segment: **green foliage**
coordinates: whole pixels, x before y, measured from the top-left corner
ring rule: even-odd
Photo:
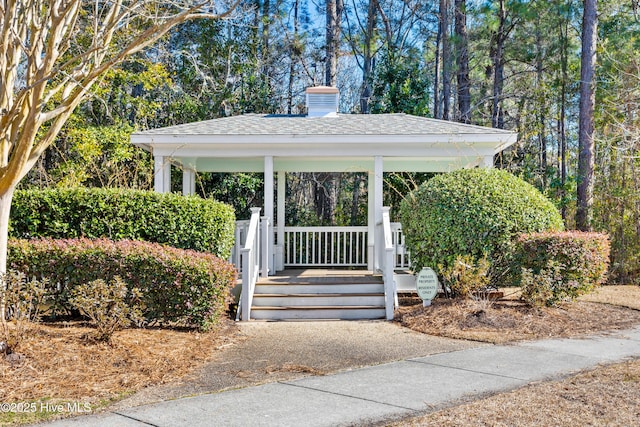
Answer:
[[[554,261],[550,261],[545,268],[534,274],[533,269],[522,268],[521,275],[521,299],[529,305],[534,307],[553,306],[557,301],[556,292],[563,288],[563,278],[560,264]]]
[[[476,260],[473,256],[467,255],[457,255],[452,265],[446,268],[441,265],[437,267],[445,282],[449,287],[454,295],[467,299],[473,298],[474,294],[482,290],[486,289],[489,284],[489,277],[488,273],[490,264],[486,257]]]
[[[486,255],[493,266],[492,278],[501,273],[498,269],[516,237],[523,232],[563,229],[562,219],[553,204],[531,185],[505,171],[494,169],[466,169],[436,176],[406,197],[401,206],[401,220],[407,243],[412,253],[412,266],[417,272],[423,267],[440,265],[448,269],[458,255],[466,254],[478,259]]]
[[[126,284],[119,276],[116,276],[108,283],[100,279],[75,287],[71,292],[70,305],[89,317],[96,327],[96,338],[101,341],[110,341],[114,332],[129,327],[132,323],[137,324],[143,321],[141,301],[142,293],[136,288],[129,290]]]
[[[198,174],[200,184],[198,190],[202,188],[207,196],[230,205],[234,208],[236,215],[239,219],[249,219],[251,215],[250,208],[263,205],[264,188],[262,174],[254,173],[214,173],[204,172]]]
[[[41,167],[35,168],[30,174],[26,182],[35,186],[66,187],[82,186],[93,187],[114,187],[148,189],[153,187],[153,163],[150,153],[129,143],[134,127],[122,122],[102,126],[89,125],[74,115],[56,142],[56,149],[46,151]]]
[[[594,229],[607,231],[611,238],[611,248],[610,281],[623,284],[640,284],[640,193],[639,189],[640,179],[640,116],[634,112],[639,109],[640,65],[640,22],[637,18],[637,2],[604,2],[599,5],[602,10],[599,26],[599,47],[602,51],[598,58],[598,89],[596,93],[596,105],[595,116],[598,139],[596,154],[596,174],[594,194]]]
[[[531,287],[531,282],[540,282],[540,286],[551,288],[552,296],[544,301],[546,305],[551,305],[564,300],[573,300],[579,296],[590,292],[597,286],[605,283],[609,262],[610,245],[608,236],[601,233],[572,232],[558,233],[540,233],[524,234],[517,239],[512,265],[512,270],[516,272],[523,271],[523,277],[519,280],[523,286]]]
[[[385,55],[381,63],[376,66],[376,73],[373,84],[373,95],[371,113],[404,113],[422,116],[429,114],[429,88],[430,83],[425,76],[423,66],[419,60],[419,52],[413,51],[402,57],[398,57],[392,53]]]
[[[231,206],[212,200],[146,191],[115,189],[98,189],[75,188],[71,189],[57,189],[16,191],[12,207],[10,226],[10,236],[20,238],[46,237],[51,238],[109,238],[114,240],[131,239],[162,243],[181,248],[213,253],[223,258],[228,258],[234,241],[235,216]]]
[[[1,275],[0,280],[0,300],[4,308],[4,319],[0,319],[1,329],[0,341],[5,342],[10,352],[15,351],[25,336],[31,323],[39,321],[40,309],[46,295],[46,287],[48,283],[47,279],[37,280],[35,277],[31,280],[27,280],[26,275],[20,271],[10,270],[6,273]],[[12,327],[7,324],[6,320],[12,320]]]
[[[237,273],[231,264],[211,254],[175,248],[158,244],[138,241],[120,241],[79,239],[49,240],[10,240],[8,261],[10,268],[32,275],[49,277],[54,293],[54,304],[58,307],[69,307],[69,297],[74,288],[99,279],[110,281],[118,276],[132,288],[138,288],[141,293],[141,302],[144,306],[144,319],[149,322],[175,322],[207,329],[225,312],[230,296],[230,289],[235,285]]]

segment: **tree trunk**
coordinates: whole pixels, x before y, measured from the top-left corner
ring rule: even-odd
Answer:
[[[295,78],[295,65],[298,58],[298,47],[299,39],[298,41],[299,27],[298,17],[299,11],[299,0],[295,0],[293,5],[294,15],[294,28],[293,39],[291,43],[290,54],[289,80],[287,89],[288,93],[287,114],[292,114],[293,100],[293,89]]]
[[[261,59],[261,66],[264,77],[268,77],[270,74],[269,64],[270,60],[270,0],[264,0],[262,7],[262,15],[261,22],[262,20],[261,42],[262,46]]]
[[[337,83],[337,70],[341,31],[341,20],[343,8],[343,0],[326,0],[326,48],[325,71],[325,85],[335,87]]]
[[[437,119],[441,119],[440,98],[440,89],[439,85],[440,69],[440,48],[442,36],[442,26],[439,22],[438,32],[436,37],[435,56],[434,78],[433,91],[434,94],[433,117]]]
[[[360,173],[353,173],[353,189],[352,196],[350,224],[352,226],[358,225],[358,218],[360,202],[361,185],[363,178]]]
[[[0,275],[4,275],[7,271],[8,238],[9,220],[12,200],[14,193],[15,187],[9,187],[4,194],[0,195]],[[0,301],[0,318],[2,322],[6,322],[6,303],[3,297]],[[0,285],[4,289],[7,283],[3,280],[0,280]]]
[[[441,30],[442,50],[442,120],[449,120],[451,91],[451,60],[449,38],[449,10],[450,0],[440,0],[440,15],[442,31]]]
[[[363,80],[360,101],[360,109],[362,114],[368,114],[370,110],[371,84],[371,76],[373,72],[373,57],[372,46],[377,17],[377,0],[370,0],[368,7],[366,27],[363,50]]]
[[[580,230],[586,231],[591,230],[593,197],[595,153],[594,126],[595,84],[596,49],[597,37],[597,0],[584,0],[584,6],[582,31],[581,71],[580,88],[579,129],[578,148],[579,152],[578,159],[578,179],[577,198],[576,227]]]
[[[504,128],[504,115],[502,109],[502,96],[504,81],[504,44],[507,36],[505,27],[506,21],[506,12],[504,0],[500,0],[499,19],[499,24],[497,32],[495,35],[495,48],[493,54],[494,80],[493,83],[493,97],[492,120],[492,127],[502,129]]]
[[[471,104],[470,87],[469,68],[468,41],[466,25],[466,0],[455,0],[455,31],[457,43],[457,48],[458,54],[457,61],[458,65],[457,78],[457,92],[459,116],[458,121],[464,123],[471,123]]]
[[[538,110],[538,141],[540,152],[540,171],[542,179],[543,188],[547,188],[547,150],[546,127],[546,106],[547,104],[544,87],[543,62],[542,35],[540,29],[542,23],[538,19],[536,27],[536,78],[537,88]]]
[[[326,5],[326,46],[325,85],[334,87],[337,86],[337,69],[340,44],[341,30],[341,20],[343,9],[343,0],[327,0]],[[317,189],[316,195],[321,197],[317,201],[316,209],[320,209],[322,213],[320,216],[324,224],[334,225],[335,221],[335,214],[337,203],[336,181],[339,177],[339,174],[331,173],[324,173],[319,175],[322,187]]]
[[[560,49],[561,71],[560,100],[560,116],[558,122],[559,163],[561,186],[561,191],[560,195],[562,200],[561,213],[563,219],[566,225],[567,216],[566,195],[567,162],[566,153],[567,148],[566,129],[565,123],[566,119],[567,94],[568,66],[568,28],[569,22],[565,19],[560,27],[560,35],[561,45]]]

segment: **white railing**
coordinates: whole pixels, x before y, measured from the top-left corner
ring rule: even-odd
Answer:
[[[335,227],[284,227],[285,234],[284,241],[285,266],[290,267],[319,266],[329,267],[352,266],[367,266],[367,253],[368,235],[366,226]]]
[[[386,320],[393,320],[395,307],[397,306],[397,297],[396,286],[394,278],[394,272],[396,265],[396,251],[393,239],[393,234],[390,220],[389,207],[383,207],[382,216],[382,222],[377,226],[381,227],[382,247],[378,252],[380,257],[379,262],[379,266],[382,271],[385,291]]]
[[[394,252],[395,268],[405,270],[409,269],[410,265],[410,254],[407,250],[405,244],[405,240],[404,235],[402,232],[402,228],[401,223],[394,223],[390,223],[392,239],[392,243]]]
[[[235,236],[234,245],[231,252],[230,261],[236,268],[241,277],[242,273],[241,250],[244,246],[249,228],[250,220],[240,220],[235,222]]]
[[[246,321],[250,320],[251,307],[253,300],[253,296],[260,269],[261,251],[259,225],[260,227],[260,208],[251,208],[252,215],[246,232],[244,244],[240,250],[240,261],[239,265],[242,272],[242,287],[236,319],[237,320],[241,317],[242,321]]]

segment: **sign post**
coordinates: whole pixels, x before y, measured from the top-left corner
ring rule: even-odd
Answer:
[[[424,267],[418,274],[416,282],[417,292],[420,298],[423,299],[423,306],[427,307],[431,305],[431,300],[437,295],[439,284],[437,275],[434,270],[428,267]]]

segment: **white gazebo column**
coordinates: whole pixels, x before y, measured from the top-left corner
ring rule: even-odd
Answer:
[[[284,270],[284,242],[285,234],[284,230],[285,224],[285,207],[286,185],[286,173],[283,171],[277,171],[277,220],[276,224],[277,228],[277,242],[275,250],[275,267],[276,271],[280,271]]]
[[[374,252],[375,244],[375,176],[375,172],[369,170],[367,184],[368,190],[367,189],[368,198],[368,218],[367,222],[368,226],[367,238],[367,269],[371,271],[375,271],[375,250]]]
[[[154,190],[157,192],[162,193],[171,192],[171,164],[168,158],[161,156],[154,156]]]
[[[379,268],[379,259],[381,247],[382,236],[378,236],[379,227],[376,226],[382,222],[383,192],[383,156],[376,156],[374,159],[374,172],[369,172],[368,183],[368,269],[374,271]]]
[[[274,214],[274,173],[273,156],[264,156],[264,216],[269,217],[269,224],[268,241],[266,246],[271,253],[268,255],[269,270],[272,274],[274,270],[273,266],[274,260],[273,232]]]
[[[197,158],[181,158],[179,160],[182,165],[183,173],[182,191],[183,195],[194,195],[196,186],[196,166]]]
[[[488,156],[484,156],[482,162],[482,167],[487,168],[493,168],[494,166],[494,156],[492,155]]]
[[[196,171],[189,169],[183,169],[183,188],[182,186],[183,195],[187,196],[188,195],[195,195],[195,185]]]

